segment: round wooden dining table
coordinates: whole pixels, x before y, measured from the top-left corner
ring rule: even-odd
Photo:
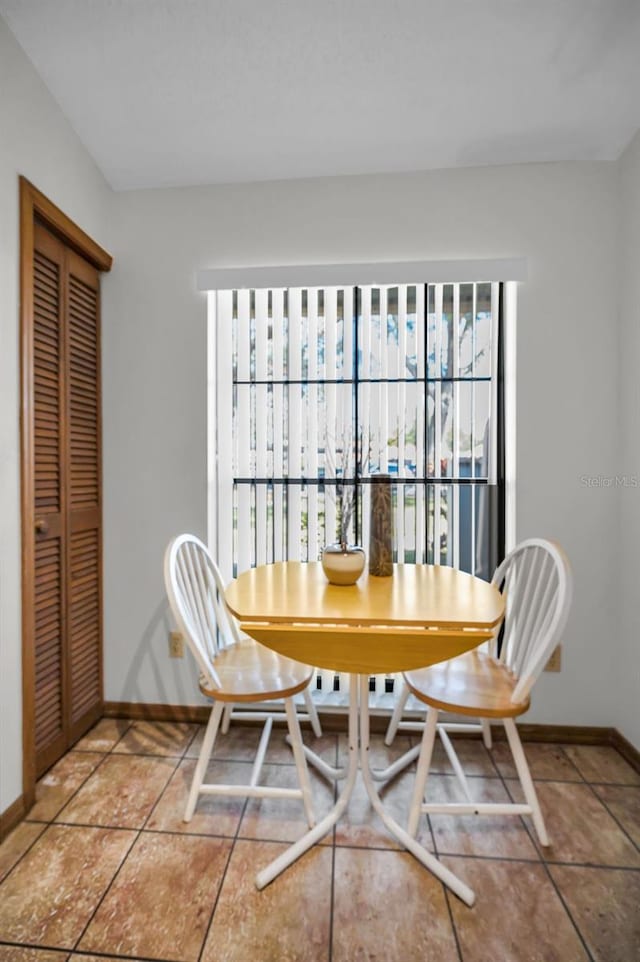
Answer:
[[[299,662],[350,674],[349,730],[349,760],[345,768],[334,768],[306,747],[307,758],[326,778],[346,780],[332,811],[263,870],[256,877],[257,888],[264,887],[329,832],[346,809],[360,769],[372,805],[392,835],[469,906],[474,903],[474,892],[413,838],[386,811],[375,784],[393,776],[398,767],[373,772],[369,763],[369,676],[396,673],[445,661],[473,648],[495,635],[504,616],[504,598],[494,585],[446,566],[396,564],[390,577],[377,577],[364,573],[354,586],[329,585],[319,562],[286,562],[261,565],[239,575],[225,590],[226,603],[239,622],[242,630],[265,646]]]

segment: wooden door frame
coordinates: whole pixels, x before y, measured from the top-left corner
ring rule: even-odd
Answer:
[[[20,217],[20,374],[21,486],[22,596],[22,706],[23,728],[23,809],[28,811],[35,801],[35,713],[34,692],[35,688],[34,605],[34,570],[35,560],[34,527],[35,522],[34,497],[33,367],[34,225],[36,218],[54,234],[101,272],[108,272],[112,265],[112,257],[32,184],[25,177],[19,176]],[[102,566],[100,561],[100,578],[102,578]]]

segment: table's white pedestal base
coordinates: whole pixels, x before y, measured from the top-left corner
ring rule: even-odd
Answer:
[[[258,889],[262,889],[320,840],[331,830],[346,810],[354,788],[359,767],[371,803],[389,831],[418,861],[444,883],[468,906],[474,905],[475,897],[473,890],[463,883],[410,835],[386,811],[378,794],[369,762],[370,739],[369,726],[369,679],[367,675],[355,676],[351,678],[349,713],[348,717],[349,755],[347,768],[339,769],[333,768],[308,749],[304,750],[308,759],[326,778],[346,778],[345,784],[334,807],[324,818],[257,875],[255,881]],[[393,765],[383,773],[385,778],[392,777]]]

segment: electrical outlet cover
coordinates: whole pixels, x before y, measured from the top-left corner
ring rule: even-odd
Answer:
[[[169,653],[171,658],[182,658],[184,655],[184,641],[182,633],[178,631],[171,631],[169,638]]]

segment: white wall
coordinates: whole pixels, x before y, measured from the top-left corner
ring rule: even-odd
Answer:
[[[163,549],[171,535],[187,529],[206,536],[206,300],[194,290],[196,268],[239,265],[528,256],[531,280],[520,288],[518,344],[518,537],[541,535],[557,538],[567,549],[575,572],[575,603],[567,632],[562,674],[543,676],[528,720],[552,723],[613,725],[615,694],[610,683],[618,637],[610,630],[616,616],[616,491],[587,488],[580,478],[608,474],[616,460],[617,366],[615,245],[616,241],[616,164],[556,164],[506,167],[114,194],[115,266],[105,300],[104,345],[105,585],[106,698],[169,703],[195,702],[188,665],[168,661],[161,567]]]
[[[22,173],[95,239],[107,247],[106,222],[110,190],[10,32],[0,18],[0,225],[0,423],[0,811],[4,810],[22,793],[21,625],[19,431],[19,315],[19,230],[18,175]]]
[[[638,493],[584,487],[582,475],[639,474],[637,435],[639,338],[637,262],[640,255],[639,140],[619,164],[540,165],[164,191],[142,191],[113,195],[1,19],[0,23],[0,812],[21,793],[20,545],[18,359],[18,173],[23,173],[116,257],[103,289],[106,697],[111,700],[187,703],[194,700],[191,668],[167,659],[167,624],[161,576],[162,551],[171,534],[186,528],[206,536],[206,298],[195,291],[195,269],[221,265],[528,256],[531,280],[520,291],[518,391],[518,537],[539,533],[560,539],[573,561],[577,589],[561,675],[545,675],[536,691],[531,721],[619,726],[638,745],[637,675],[625,671],[637,648]],[[622,351],[617,355],[617,282],[621,284]],[[623,276],[615,274],[617,226],[621,226]],[[621,368],[620,397],[616,392],[618,362]],[[620,601],[624,631],[617,631]]]
[[[620,309],[619,315],[620,372],[619,385],[619,459],[616,463],[616,473],[628,479],[629,486],[618,488],[619,520],[619,551],[616,565],[621,617],[618,637],[613,640],[608,632],[604,642],[609,649],[613,648],[616,666],[615,700],[615,724],[636,746],[640,746],[640,606],[638,602],[638,588],[640,577],[640,158],[640,131],[619,160],[619,270]]]

